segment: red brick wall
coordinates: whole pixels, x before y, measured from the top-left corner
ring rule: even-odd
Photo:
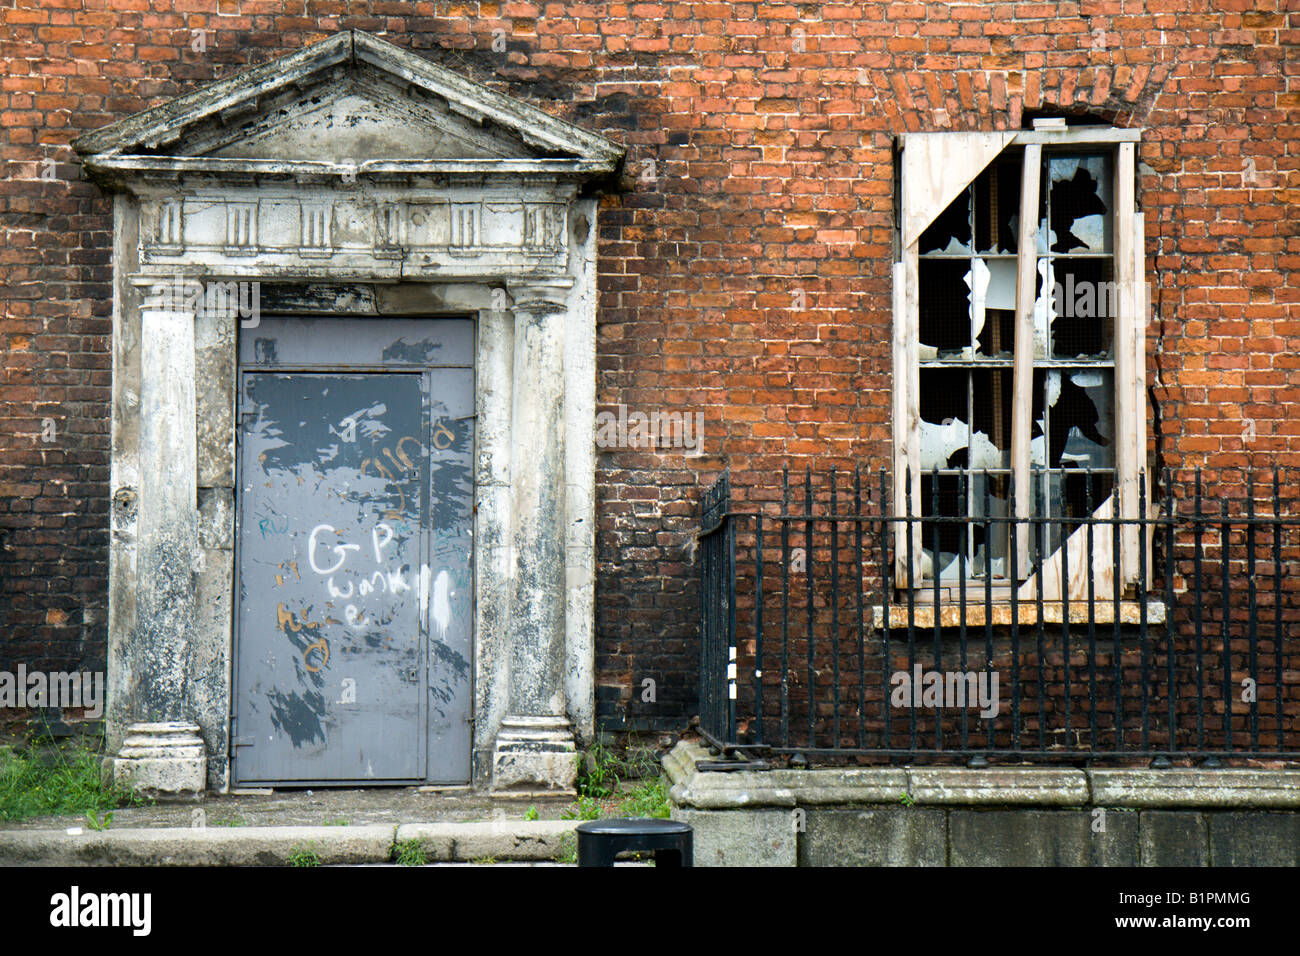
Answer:
[[[889,460],[890,267],[894,219],[892,137],[903,130],[1020,128],[1028,111],[1083,112],[1148,129],[1141,149],[1148,260],[1159,292],[1149,340],[1160,464],[1206,467],[1208,483],[1239,486],[1244,465],[1296,464],[1300,422],[1289,410],[1297,398],[1297,110],[1300,94],[1286,92],[1300,25],[1278,0],[938,4],[570,3],[305,3],[297,16],[272,0],[42,0],[0,9],[0,229],[4,284],[0,292],[0,664],[19,659],[64,665],[102,662],[105,630],[110,203],[81,176],[67,143],[77,134],[348,27],[369,30],[628,145],[623,191],[604,202],[600,252],[599,400],[603,408],[705,411],[706,455],[696,459],[627,450],[602,454],[598,479],[598,669],[602,716],[672,726],[694,711],[697,618],[692,546],[699,486],[729,464],[739,496],[754,501],[769,493],[781,463],[809,458],[878,468]],[[640,701],[644,677],[657,680],[655,703]],[[56,440],[40,441],[42,418],[55,419]],[[53,160],[54,181],[40,179],[44,159]]]

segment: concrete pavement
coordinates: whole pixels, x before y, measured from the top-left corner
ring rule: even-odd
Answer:
[[[214,795],[197,804],[165,804],[117,809],[107,829],[94,829],[86,818],[59,817],[0,824],[0,865],[143,866],[289,866],[291,859],[312,856],[321,865],[390,863],[399,847],[420,848],[427,862],[547,861],[571,856],[577,844],[574,829],[580,821],[561,818],[571,800],[498,800],[466,790],[428,791],[417,788],[265,792]]]

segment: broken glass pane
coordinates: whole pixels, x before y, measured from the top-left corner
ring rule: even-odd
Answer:
[[[920,371],[920,460],[922,471],[921,515],[937,514],[952,517],[984,516],[985,469],[988,473],[989,515],[1005,516],[1010,485],[1013,370],[1009,368],[925,368]],[[990,532],[991,546],[982,527],[967,527],[966,572],[969,577],[985,574],[985,564],[991,561],[994,575],[1005,575],[1005,528],[994,527]],[[960,527],[947,524],[939,529],[938,562],[942,579],[954,579],[959,573]],[[927,577],[934,562],[934,526],[925,529],[923,562]],[[934,469],[941,470],[936,483]]]
[[[1110,253],[1112,188],[1109,157],[1102,155],[1077,156],[1055,156],[1048,159],[1050,189],[1049,200],[1050,249],[1054,253]]]
[[[1011,368],[971,370],[972,439],[970,460],[965,466],[973,470],[1011,468],[1012,409],[1014,405],[1013,372]]]
[[[1057,441],[1061,441],[1061,450],[1055,460],[1066,467],[1099,469],[1114,468],[1113,371],[1102,368],[1085,368],[1077,370],[1060,370],[1061,398],[1049,412],[1050,433],[1053,437],[1050,447],[1054,450]]]
[[[1034,373],[1034,390],[1033,425],[1031,433],[1031,465],[1051,468],[1108,469],[1114,467],[1113,371],[1107,368],[1094,367],[1075,369],[1036,369]]]
[[[920,466],[924,474],[935,468],[944,469],[962,467],[970,444],[969,409],[969,370],[959,369],[925,368],[920,371]]]
[[[918,250],[921,255],[931,254],[962,255],[971,253],[970,198],[969,189],[963,189],[959,195],[921,235]]]
[[[984,259],[976,258],[971,261],[971,269],[964,278],[968,286],[975,284],[976,288],[972,290],[971,310],[976,339],[976,353],[981,356],[1011,356],[1014,344],[1014,321],[1016,274],[1016,260],[998,258]],[[982,287],[983,299],[975,295]]]
[[[1053,263],[1049,258],[1039,258],[1036,263],[1035,298],[1033,318],[1034,326],[1034,339],[1033,358],[1038,359],[1045,359],[1048,355],[1049,330],[1055,318],[1054,297],[1050,294],[1055,285]]]
[[[933,260],[921,259],[919,265],[919,359],[923,361],[939,358],[969,356],[971,344],[971,310],[970,291],[964,278],[971,268],[969,260]]]
[[[975,182],[975,226],[976,248],[979,253],[1014,254],[1017,250],[1017,237],[1021,176],[1021,158],[1017,153],[1013,161],[994,162],[983,171]]]
[[[1010,467],[1011,428],[1013,400],[1013,370],[1009,368],[985,369],[959,369],[925,368],[920,371],[920,453],[922,470],[942,469],[1002,469]]]
[[[1051,328],[1052,356],[1059,358],[1074,358],[1108,356],[1112,354],[1114,335],[1114,318],[1117,313],[1117,287],[1114,281],[1112,259],[1108,258],[1073,258],[1054,261],[1053,268],[1054,275]]]

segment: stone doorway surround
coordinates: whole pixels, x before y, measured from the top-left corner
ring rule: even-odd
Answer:
[[[596,195],[622,165],[624,149],[365,33],[352,30],[120,121],[73,142],[92,178],[114,193],[110,590],[107,723],[113,774],[159,794],[187,794],[229,787],[235,555],[236,336],[266,313],[476,316],[475,593],[473,780],[477,787],[528,792],[573,788],[575,740],[593,731]]]

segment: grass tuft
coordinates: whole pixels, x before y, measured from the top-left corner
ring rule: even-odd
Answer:
[[[297,846],[291,849],[288,859],[289,865],[295,867],[317,867],[321,865],[319,857],[313,846],[309,844],[304,846]]]
[[[0,821],[14,821],[41,816],[75,816],[101,822],[101,814],[122,806],[146,804],[150,801],[133,793],[128,789],[101,782],[102,754],[82,744],[75,747],[49,748],[32,747],[20,753],[7,746],[0,747]]]
[[[422,866],[428,863],[427,854],[420,840],[412,839],[396,844],[393,849],[393,859],[396,863],[407,866]]]

